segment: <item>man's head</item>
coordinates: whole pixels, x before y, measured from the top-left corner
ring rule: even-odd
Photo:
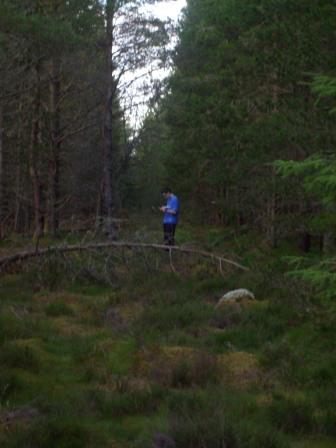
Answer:
[[[163,189],[162,188],[161,192],[163,196],[167,199],[168,198],[172,195],[172,190],[169,188],[167,187]]]

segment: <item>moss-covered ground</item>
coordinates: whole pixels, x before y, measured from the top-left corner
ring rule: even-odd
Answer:
[[[236,237],[229,231],[180,228],[178,235],[179,243],[193,245],[231,256],[250,267],[250,272],[230,271],[218,272],[217,266],[203,260],[174,255],[175,273],[171,271],[169,255],[129,253],[115,260],[108,286],[83,272],[70,281],[64,265],[49,263],[14,270],[1,278],[0,299],[0,447],[21,448],[81,448],[85,447],[146,448],[285,448],[331,448],[336,446],[336,305],[331,301],[315,296],[314,292],[285,276],[286,266],[282,260],[289,248],[269,249],[254,235]],[[219,309],[214,308],[222,294],[233,288],[249,288],[255,293],[257,301]],[[152,236],[145,228],[139,237]],[[65,266],[80,262],[75,258]],[[10,243],[2,251],[10,251]]]

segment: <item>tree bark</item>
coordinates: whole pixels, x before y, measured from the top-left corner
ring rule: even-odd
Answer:
[[[268,243],[271,248],[277,248],[277,239],[276,216],[276,208],[277,204],[276,191],[276,175],[275,170],[271,168],[270,174],[271,180],[268,203],[267,206],[267,214],[266,231],[267,239]]]
[[[335,252],[335,235],[333,231],[329,230],[330,231],[326,231],[323,235],[323,251],[324,255],[333,255]]]
[[[39,152],[40,126],[40,113],[41,103],[40,80],[40,63],[37,63],[35,69],[35,78],[36,86],[32,110],[32,116],[31,133],[29,149],[29,171],[32,182],[34,202],[34,211],[35,223],[34,238],[38,238],[43,235],[44,227],[44,212],[43,203],[44,189],[39,170],[38,161],[39,157],[38,150]]]
[[[303,252],[307,253],[310,251],[311,247],[311,242],[312,238],[311,234],[306,231],[305,230],[301,236],[300,247]]]
[[[60,67],[60,61],[57,59],[53,59],[51,63],[50,74],[50,94],[51,134],[51,151],[48,164],[48,210],[47,231],[55,237],[59,229],[59,208],[58,210],[60,199],[60,171],[61,149],[61,141],[60,106],[61,90]]]
[[[4,217],[3,202],[3,193],[4,195],[3,189],[3,185],[4,181],[3,176],[4,172],[3,167],[3,110],[1,104],[0,107],[0,239],[3,239],[4,235],[3,224]]]

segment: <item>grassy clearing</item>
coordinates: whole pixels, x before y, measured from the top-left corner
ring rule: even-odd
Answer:
[[[155,448],[160,446],[184,448],[213,448],[225,446],[232,448],[331,448],[336,440],[335,375],[336,305],[312,297],[283,276],[284,266],[279,259],[281,252],[271,255],[261,249],[249,250],[249,239],[232,240],[232,235],[215,230],[206,235],[201,230],[194,235],[187,229],[179,235],[185,242],[202,241],[207,249],[221,252],[237,250],[241,261],[253,268],[253,272],[219,275],[216,267],[201,260],[192,263],[189,259],[173,260],[179,275],[172,274],[166,254],[151,254],[145,259],[127,256],[127,268],[122,264],[115,270],[113,282],[108,286],[84,277],[70,283],[59,264],[54,271],[52,261],[44,266],[47,271],[36,276],[36,267],[2,278],[0,295],[0,445],[11,448],[78,447]],[[223,293],[235,287],[248,287],[256,294],[257,303],[215,309],[214,305]]]

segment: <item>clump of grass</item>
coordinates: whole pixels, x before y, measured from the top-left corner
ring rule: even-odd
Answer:
[[[33,333],[32,329],[27,323],[27,319],[19,319],[12,314],[8,313],[4,313],[0,315],[0,342],[4,342],[5,340],[18,338],[31,337]]]
[[[86,282],[78,281],[78,280],[74,282],[68,288],[70,292],[84,295],[91,299],[93,297],[100,297],[100,298],[107,295],[111,292],[111,286],[108,286],[104,284],[99,284],[92,282]]]
[[[271,342],[266,342],[263,354],[261,358],[261,364],[267,369],[271,370],[280,378],[288,383],[291,383],[295,382],[293,374],[294,370],[300,369],[299,356],[297,352],[296,347],[288,343],[287,339],[280,339],[279,341]]]
[[[142,414],[151,414],[158,410],[166,393],[163,388],[157,386],[141,390],[109,391],[96,389],[91,391],[91,395],[90,399],[93,404],[95,410],[99,412],[104,418],[118,417]]]
[[[223,329],[234,326],[243,320],[242,309],[238,306],[228,306],[223,309],[218,309],[212,320],[212,325],[219,329]]]
[[[174,388],[197,387],[204,387],[210,384],[214,384],[218,381],[220,374],[219,366],[215,357],[205,352],[198,351],[193,356],[179,357],[172,366],[170,382],[170,386]]]
[[[314,408],[311,402],[307,398],[289,397],[280,395],[274,397],[274,399],[269,407],[269,412],[268,414],[271,421],[276,427],[287,433],[309,433],[314,431],[314,420],[313,416],[314,412]]]
[[[287,448],[287,442],[285,436],[273,427],[255,418],[258,413],[258,408],[251,398],[236,395],[218,390],[207,390],[202,393],[196,392],[185,393],[181,395],[173,394],[168,404],[169,408],[168,427],[167,435],[172,439],[178,448],[219,448],[223,447],[238,448]]]
[[[153,339],[160,337],[167,337],[171,332],[175,332],[177,329],[181,330],[185,329],[192,332],[197,331],[198,334],[200,329],[208,324],[214,313],[212,307],[199,301],[165,304],[156,304],[146,308],[142,313],[134,325],[136,335],[142,336],[146,335]]]
[[[232,307],[232,310],[226,310],[227,306],[223,311],[218,310],[218,314],[214,317],[213,322],[220,327],[224,327],[226,331],[222,333],[217,333],[213,335],[213,343],[218,351],[226,347],[228,343],[236,347],[237,349],[245,351],[258,350],[263,348],[266,341],[270,343],[276,341],[284,335],[287,329],[287,322],[292,314],[281,307],[271,305],[269,306],[253,306],[241,309]]]
[[[0,373],[0,404],[4,404],[12,394],[22,390],[23,386],[23,384],[21,380],[17,374],[5,370],[1,372]]]
[[[314,420],[316,432],[328,436],[332,437],[336,437],[336,419],[335,396],[335,391],[334,382],[330,382],[327,386],[322,386],[318,388],[306,392],[306,395],[311,398],[312,405],[314,408]]]
[[[118,303],[119,297],[115,294],[111,292],[107,295],[90,297],[91,299],[83,301],[83,305],[82,312],[84,315],[81,320],[85,323],[98,326],[103,324],[105,320],[107,311],[112,308],[114,308],[115,304]]]
[[[55,254],[51,254],[40,258],[25,265],[22,275],[23,282],[35,291],[43,289],[52,291],[57,290],[65,286],[68,282],[69,274],[64,260]]]
[[[102,338],[96,341],[88,339],[88,345],[83,344],[82,348],[85,350],[75,355],[75,359],[80,362],[83,370],[83,376],[86,381],[106,383],[114,377],[122,376],[127,374],[131,368],[134,362],[135,346],[133,339],[113,340],[106,338],[106,335],[102,334]]]
[[[135,368],[138,375],[146,377],[152,383],[158,384],[165,387],[176,388],[204,387],[209,384],[213,384],[217,382],[220,375],[220,367],[216,358],[205,351],[195,350],[183,347],[173,347],[162,350],[160,348],[152,347],[154,348],[146,353],[140,353],[138,365]]]
[[[322,417],[319,422],[321,432],[331,437],[336,437],[336,413],[334,405],[332,406],[328,406],[324,411],[322,414]]]
[[[318,364],[312,373],[312,379],[317,386],[324,386],[333,383],[335,377],[336,367],[336,359],[324,359],[323,361]]]
[[[6,448],[17,448],[21,447],[30,448],[94,448],[98,446],[102,448],[108,446],[106,437],[104,433],[93,429],[83,422],[79,422],[75,420],[63,420],[59,418],[57,419],[43,419],[37,422],[25,430],[20,427],[16,427],[16,432],[6,443]]]
[[[225,408],[220,405],[210,403],[209,397],[195,393],[177,397],[175,395],[175,400],[169,403],[169,435],[174,441],[179,448],[219,448],[223,446],[236,447],[237,445],[233,425],[229,418]]]
[[[218,380],[218,367],[214,358],[206,355],[205,355],[195,359],[191,362],[187,360],[181,360],[175,364],[172,370],[170,384],[172,388],[195,387],[203,387]]]
[[[23,315],[18,317],[12,312],[6,309],[0,315],[0,343],[3,342],[15,339],[27,339],[39,337],[44,337],[51,333],[51,329],[50,323],[45,319],[41,319],[29,313]]]
[[[286,434],[276,429],[269,423],[260,419],[250,418],[252,419],[235,421],[235,432],[237,440],[237,448],[288,448],[290,447],[287,435]]]
[[[63,300],[58,300],[53,302],[52,302],[46,306],[45,311],[46,315],[51,317],[68,316],[73,316],[74,314],[73,309]]]

